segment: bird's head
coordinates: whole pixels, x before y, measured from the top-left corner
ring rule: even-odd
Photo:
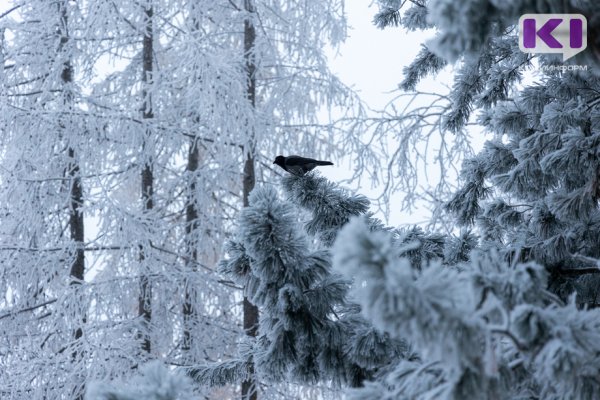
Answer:
[[[285,157],[281,155],[280,155],[276,157],[274,162],[272,163],[275,164],[276,164],[282,167],[284,166],[285,162]]]

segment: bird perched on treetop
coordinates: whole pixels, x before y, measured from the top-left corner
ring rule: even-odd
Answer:
[[[293,155],[286,157],[279,155],[272,164],[276,164],[286,171],[297,176],[302,176],[313,169],[318,166],[335,165],[329,161],[321,161],[313,159]]]

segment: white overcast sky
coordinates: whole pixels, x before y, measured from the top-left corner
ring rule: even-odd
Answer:
[[[354,86],[360,93],[362,98],[373,108],[382,108],[389,100],[391,96],[384,94],[396,88],[402,77],[402,68],[410,63],[419,50],[421,45],[427,38],[423,33],[405,32],[399,28],[388,28],[380,31],[372,22],[373,17],[378,10],[377,6],[370,0],[348,0],[346,4],[346,11],[350,28],[349,37],[341,47],[337,56],[331,58],[331,68],[346,84]]]
[[[382,30],[377,28],[372,22],[378,8],[373,0],[348,0],[346,4],[346,11],[350,27],[348,39],[341,46],[337,55],[330,54],[330,66],[333,72],[346,84],[353,87],[369,107],[375,110],[381,110],[397,93],[391,93],[403,79],[402,71],[414,58],[424,43],[433,36],[434,32],[408,32],[401,28],[388,27]],[[399,205],[402,201],[403,193],[397,193],[392,200],[388,224],[393,225],[424,223],[429,219],[429,212],[424,206],[412,212],[401,212]],[[448,68],[437,77],[427,78],[419,85],[419,89],[432,92],[447,91],[447,86],[451,85],[451,72]],[[322,169],[325,176],[334,180],[347,174],[348,169],[352,164],[351,157],[332,169]],[[358,191],[372,198],[377,197],[381,190],[380,188],[371,188],[368,182],[364,182]],[[428,168],[435,175],[436,168]],[[390,141],[390,147],[396,145]]]

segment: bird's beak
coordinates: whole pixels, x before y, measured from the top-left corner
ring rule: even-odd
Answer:
[[[276,161],[274,161],[273,164],[276,164]]]

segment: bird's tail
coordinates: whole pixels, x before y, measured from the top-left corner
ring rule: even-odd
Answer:
[[[332,162],[328,161],[317,161],[316,164],[320,166],[335,165]]]

